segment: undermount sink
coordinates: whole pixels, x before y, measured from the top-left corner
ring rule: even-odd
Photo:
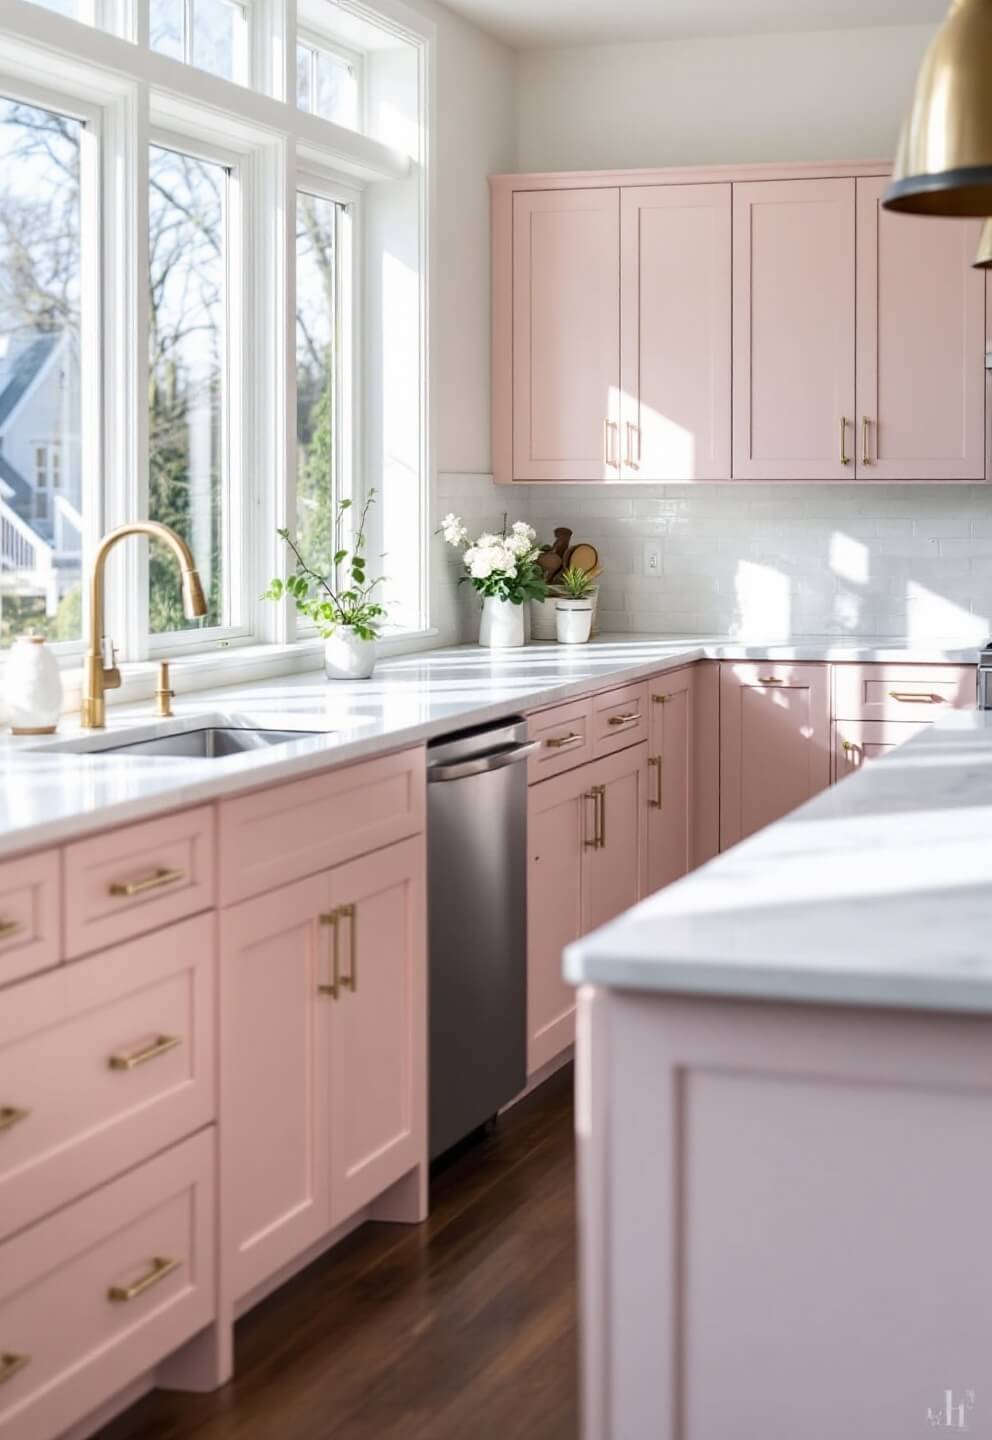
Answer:
[[[123,757],[165,756],[216,759],[291,743],[322,732],[281,730],[230,726],[209,725],[204,727],[132,741],[109,740],[107,744],[79,743],[53,747],[83,753],[119,755]]]

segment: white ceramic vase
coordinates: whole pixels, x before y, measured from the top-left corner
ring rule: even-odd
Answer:
[[[480,626],[479,645],[488,648],[513,648],[523,646],[525,641],[524,606],[515,604],[510,601],[488,596],[484,598]]]
[[[29,635],[18,638],[12,647],[5,670],[6,699],[12,732],[16,734],[47,734],[55,732],[62,708],[63,686],[57,662],[42,637]]]
[[[352,626],[338,626],[334,634],[325,640],[325,671],[328,679],[366,679],[373,673],[376,657],[376,640],[366,640],[357,635]]]
[[[555,615],[557,639],[561,644],[584,644],[590,639],[593,616],[593,607],[591,598],[576,599],[558,598],[555,603]]]

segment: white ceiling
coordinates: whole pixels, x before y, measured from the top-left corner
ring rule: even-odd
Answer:
[[[581,45],[623,41],[662,40],[939,22],[948,12],[949,0],[444,0],[448,7],[516,48]]]

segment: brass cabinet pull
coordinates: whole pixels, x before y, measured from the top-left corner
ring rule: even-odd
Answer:
[[[640,428],[627,420],[626,425],[626,454],[625,461],[627,468],[638,469],[641,456],[640,441]],[[634,447],[633,442],[636,437],[636,461],[634,457]]]
[[[180,1268],[182,1260],[157,1257],[152,1260],[150,1269],[142,1278],[127,1287],[111,1286],[106,1293],[109,1301],[127,1303],[136,1299]]]
[[[11,1129],[20,1122],[28,1118],[30,1110],[8,1105],[0,1106],[0,1133]]]
[[[860,746],[855,743],[845,739],[842,743],[843,749],[849,755],[860,753]]]
[[[619,468],[619,461],[616,457],[617,452],[614,443],[614,438],[618,427],[616,422],[606,418],[604,422],[604,463],[611,468]]]
[[[594,808],[594,833],[591,840],[588,836],[588,832],[584,833],[583,843],[586,848],[600,849],[600,810],[599,797],[602,786],[593,786],[589,792],[585,792],[583,797],[584,801],[592,801]]]
[[[850,464],[850,459],[847,454],[846,447],[847,421],[845,417],[841,417],[840,422],[840,462],[842,466],[846,466]]]
[[[862,464],[866,466],[870,466],[872,462],[870,454],[870,421],[868,416],[864,415],[862,419]]]
[[[599,848],[606,849],[606,785],[599,785],[594,788],[598,794],[598,842]]]
[[[332,962],[332,971],[333,979],[331,984],[319,984],[317,988],[318,994],[327,996],[336,1000],[339,994],[340,985],[339,964],[339,928],[340,908],[331,912],[319,915],[319,924],[324,927],[333,927]]]
[[[584,737],[579,733],[570,731],[567,735],[548,738],[544,743],[550,748],[560,749],[583,741]]]
[[[339,907],[339,915],[349,921],[349,953],[350,973],[346,976],[342,976],[339,983],[342,989],[350,989],[353,993],[357,991],[357,907],[353,902]]]
[[[758,679],[759,683],[765,685],[775,685],[785,683],[781,677],[771,676],[759,676]]]
[[[649,807],[654,808],[661,809],[663,804],[662,785],[662,764],[663,756],[648,756],[648,766],[657,770],[657,780],[655,798],[649,798]]]
[[[932,693],[919,693],[895,691],[890,691],[888,696],[901,703],[913,703],[936,704],[943,703],[943,697]]]
[[[30,1356],[11,1352],[1,1352],[0,1357],[0,1386],[11,1380],[30,1363]]]
[[[152,875],[141,880],[130,882],[114,882],[109,887],[109,895],[118,898],[129,898],[174,884],[184,879],[186,872],[182,869],[159,869]]]
[[[22,924],[18,921],[8,921],[4,922],[0,922],[0,942],[19,934],[22,930]]]
[[[658,704],[666,704],[669,698],[670,698],[668,694],[653,694],[651,697],[653,703]]]
[[[608,722],[609,726],[614,727],[620,727],[639,722],[641,718],[640,712],[628,712],[609,717]]]
[[[130,1071],[161,1056],[178,1047],[182,1043],[180,1038],[166,1035],[159,1035],[149,1045],[130,1053],[116,1053],[109,1056],[108,1064],[110,1069],[116,1071]]]

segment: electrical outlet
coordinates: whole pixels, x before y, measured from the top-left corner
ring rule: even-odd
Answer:
[[[659,542],[653,541],[646,541],[643,548],[643,570],[646,575],[660,577],[662,567],[661,560],[661,547]]]

